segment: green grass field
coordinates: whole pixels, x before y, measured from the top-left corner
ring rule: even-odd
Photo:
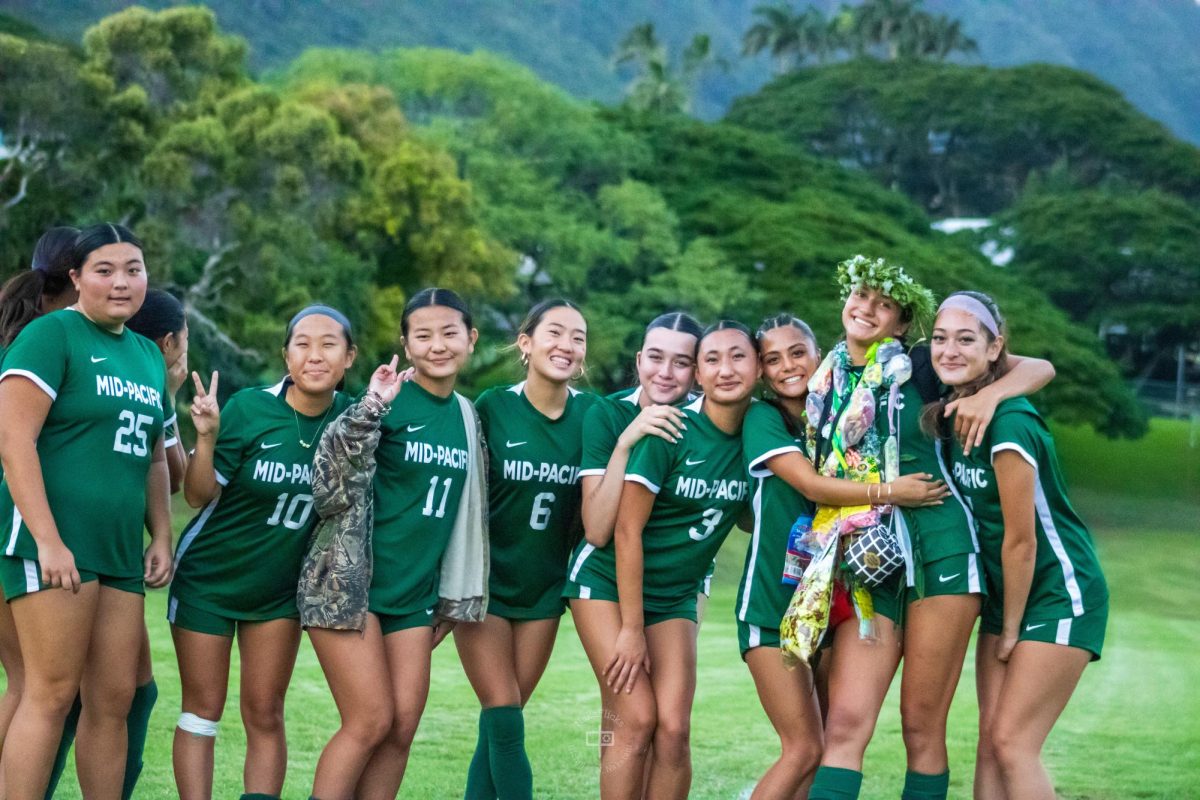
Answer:
[[[1061,797],[1097,800],[1200,797],[1200,631],[1200,590],[1196,566],[1200,561],[1200,449],[1190,448],[1185,424],[1156,421],[1149,439],[1113,447],[1088,433],[1072,429],[1059,432],[1078,507],[1094,528],[1113,597],[1104,660],[1091,666],[1045,748],[1045,756]],[[733,602],[747,539],[736,531],[722,550],[713,595],[701,632],[698,687],[693,724],[694,798],[741,798],[777,755],[777,744],[737,650]],[[526,712],[529,752],[533,764],[537,797],[592,798],[598,796],[598,760],[586,737],[598,720],[598,691],[567,614],[550,667]],[[476,731],[476,702],[449,643],[435,652],[431,693],[401,796],[413,798],[460,797]],[[287,718],[291,751],[285,798],[305,798],[321,747],[338,723],[334,707],[312,650],[305,641],[289,694]],[[171,733],[179,708],[179,686],[165,614],[165,593],[153,591],[146,600],[160,699],[154,715],[139,798],[175,797],[170,762]],[[897,690],[887,701],[866,762],[863,798],[898,798],[904,769]],[[976,729],[976,707],[970,657],[950,716],[951,797],[969,797]],[[230,798],[239,795],[244,738],[240,729],[235,675],[218,744],[215,797]],[[59,796],[79,797],[70,771]]]

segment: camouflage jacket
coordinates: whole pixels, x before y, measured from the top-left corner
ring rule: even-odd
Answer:
[[[390,408],[369,392],[326,427],[314,458],[312,485],[315,507],[320,519],[311,536],[298,583],[297,600],[301,624],[305,627],[361,631],[365,629],[372,572],[371,539],[374,495],[372,484],[376,465],[375,452],[380,440],[380,423]]]

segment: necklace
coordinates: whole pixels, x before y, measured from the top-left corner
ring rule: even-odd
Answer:
[[[328,416],[334,404],[332,401],[318,424],[314,435],[312,439],[308,441],[304,441],[301,431],[298,414],[294,407],[293,410],[297,432],[297,437],[300,445],[305,449],[310,449],[315,442],[320,436]]]

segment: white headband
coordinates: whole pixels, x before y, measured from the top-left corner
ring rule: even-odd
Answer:
[[[942,302],[938,309],[938,315],[945,310],[958,310],[970,314],[978,319],[981,324],[994,336],[999,336],[999,325],[994,315],[982,302],[968,295],[956,294],[948,297]]]

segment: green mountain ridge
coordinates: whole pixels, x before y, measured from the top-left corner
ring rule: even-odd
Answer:
[[[281,68],[310,46],[361,47],[377,50],[401,46],[436,46],[467,52],[482,48],[504,54],[579,97],[611,102],[619,98],[624,78],[610,68],[610,55],[627,29],[642,21],[653,21],[662,39],[677,49],[697,31],[711,34],[716,52],[732,64],[729,72],[706,75],[699,85],[695,112],[707,120],[721,116],[734,98],[751,93],[772,78],[768,58],[740,59],[741,36],[753,21],[753,9],[763,0],[608,0],[598,4],[583,0],[500,2],[493,0],[441,0],[418,3],[381,3],[363,0],[209,0],[223,29],[244,36],[251,44],[251,66],[259,71]],[[1200,18],[1200,7],[1192,0],[1059,0],[927,0],[926,9],[962,19],[967,33],[979,42],[980,53],[971,60],[998,66],[1035,62],[1063,64],[1091,72],[1120,89],[1134,104],[1184,138],[1200,143]],[[33,0],[0,0],[0,10],[68,41],[78,41],[83,31],[100,18],[132,4],[118,0],[64,0],[50,4]],[[147,0],[140,4],[156,9],[182,4],[173,0]],[[840,4],[836,0],[820,0],[811,4],[829,13]]]

